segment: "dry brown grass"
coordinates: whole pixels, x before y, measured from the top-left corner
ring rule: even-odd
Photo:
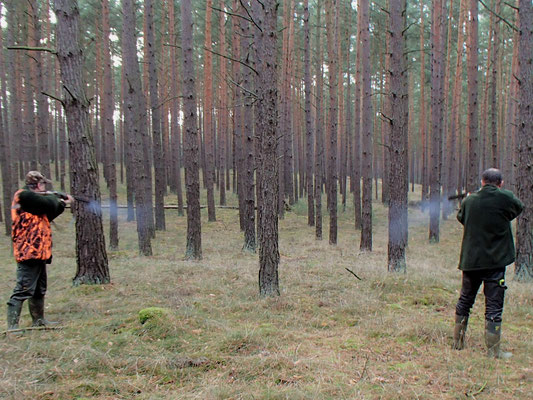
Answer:
[[[460,352],[450,350],[453,314],[461,277],[456,268],[461,231],[453,217],[442,223],[440,244],[427,244],[427,214],[410,209],[411,224],[406,275],[389,274],[386,270],[386,209],[375,203],[374,252],[359,253],[359,233],[353,229],[351,208],[340,214],[338,246],[314,240],[314,229],[306,225],[305,204],[296,205],[280,224],[280,298],[258,298],[258,256],[241,252],[242,240],[236,210],[217,210],[218,222],[208,223],[203,219],[203,261],[184,262],[186,219],[170,209],[167,213],[167,232],[157,232],[153,258],[137,256],[135,224],[120,221],[120,251],[109,252],[112,285],[71,287],[75,270],[73,227],[69,213],[60,217],[56,227],[54,263],[49,269],[48,317],[63,322],[63,330],[27,332],[20,338],[0,336],[0,397],[18,399],[462,399],[527,399],[533,397],[533,370],[532,366],[533,296],[530,285],[514,282],[510,270],[504,322],[504,347],[516,353],[512,361],[493,361],[484,357],[482,294],[478,299],[469,329],[467,349]],[[7,236],[0,242],[0,294],[6,301],[12,290],[15,269]],[[170,310],[166,317],[140,325],[138,311],[152,305]],[[29,325],[29,316],[25,307],[21,325]],[[359,281],[346,271],[346,266],[363,279]]]

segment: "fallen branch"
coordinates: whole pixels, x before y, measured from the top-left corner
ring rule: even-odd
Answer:
[[[346,270],[355,276],[358,280],[362,280],[361,278],[357,276],[354,272],[347,268],[345,268]]]
[[[471,393],[466,393],[466,395],[475,399],[475,396],[481,394],[484,390],[486,388],[487,382],[487,380],[481,387],[480,389],[475,392],[470,394]]]
[[[60,330],[64,328],[62,327],[41,326],[32,326],[30,327],[13,329],[4,331],[0,333],[6,335],[12,333],[28,331],[41,330]]]

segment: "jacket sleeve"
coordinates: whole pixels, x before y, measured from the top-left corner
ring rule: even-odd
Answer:
[[[509,221],[511,221],[517,217],[523,210],[524,206],[522,202],[516,197],[514,195],[511,191],[507,190],[502,190],[502,192],[506,194],[506,195],[509,200],[508,205],[506,211],[506,216]]]
[[[46,214],[49,221],[51,221],[61,214],[65,208],[65,204],[53,195],[47,195],[36,193],[30,190],[23,190],[19,196],[19,203],[23,211],[36,215]]]

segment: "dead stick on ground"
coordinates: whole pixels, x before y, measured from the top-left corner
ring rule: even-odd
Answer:
[[[475,396],[478,395],[483,392],[486,387],[487,383],[486,381],[479,390],[469,395],[470,396],[475,399]]]
[[[367,355],[363,369],[361,373],[358,381],[356,382],[358,383],[362,380],[366,372],[368,362],[369,358],[369,355]]]
[[[362,280],[361,278],[357,276],[354,272],[347,268],[345,268],[346,270],[355,276],[358,280]]]
[[[41,326],[38,326],[34,327],[20,328],[8,330],[1,332],[1,334],[6,334],[34,330],[57,330],[64,329],[61,327],[53,327]]]

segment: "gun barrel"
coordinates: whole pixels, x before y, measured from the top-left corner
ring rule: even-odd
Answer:
[[[62,192],[56,191],[48,191],[43,193],[47,194],[51,194],[56,196],[61,199],[65,200],[68,199],[68,194]],[[89,203],[93,200],[84,197],[82,196],[75,195],[71,195],[75,200],[79,202]]]
[[[90,203],[92,201],[89,199],[81,196],[73,195],[71,196],[77,201],[86,203]]]
[[[461,199],[465,198],[468,194],[469,193],[458,193],[460,194],[450,196],[449,195],[448,200],[452,200]]]

